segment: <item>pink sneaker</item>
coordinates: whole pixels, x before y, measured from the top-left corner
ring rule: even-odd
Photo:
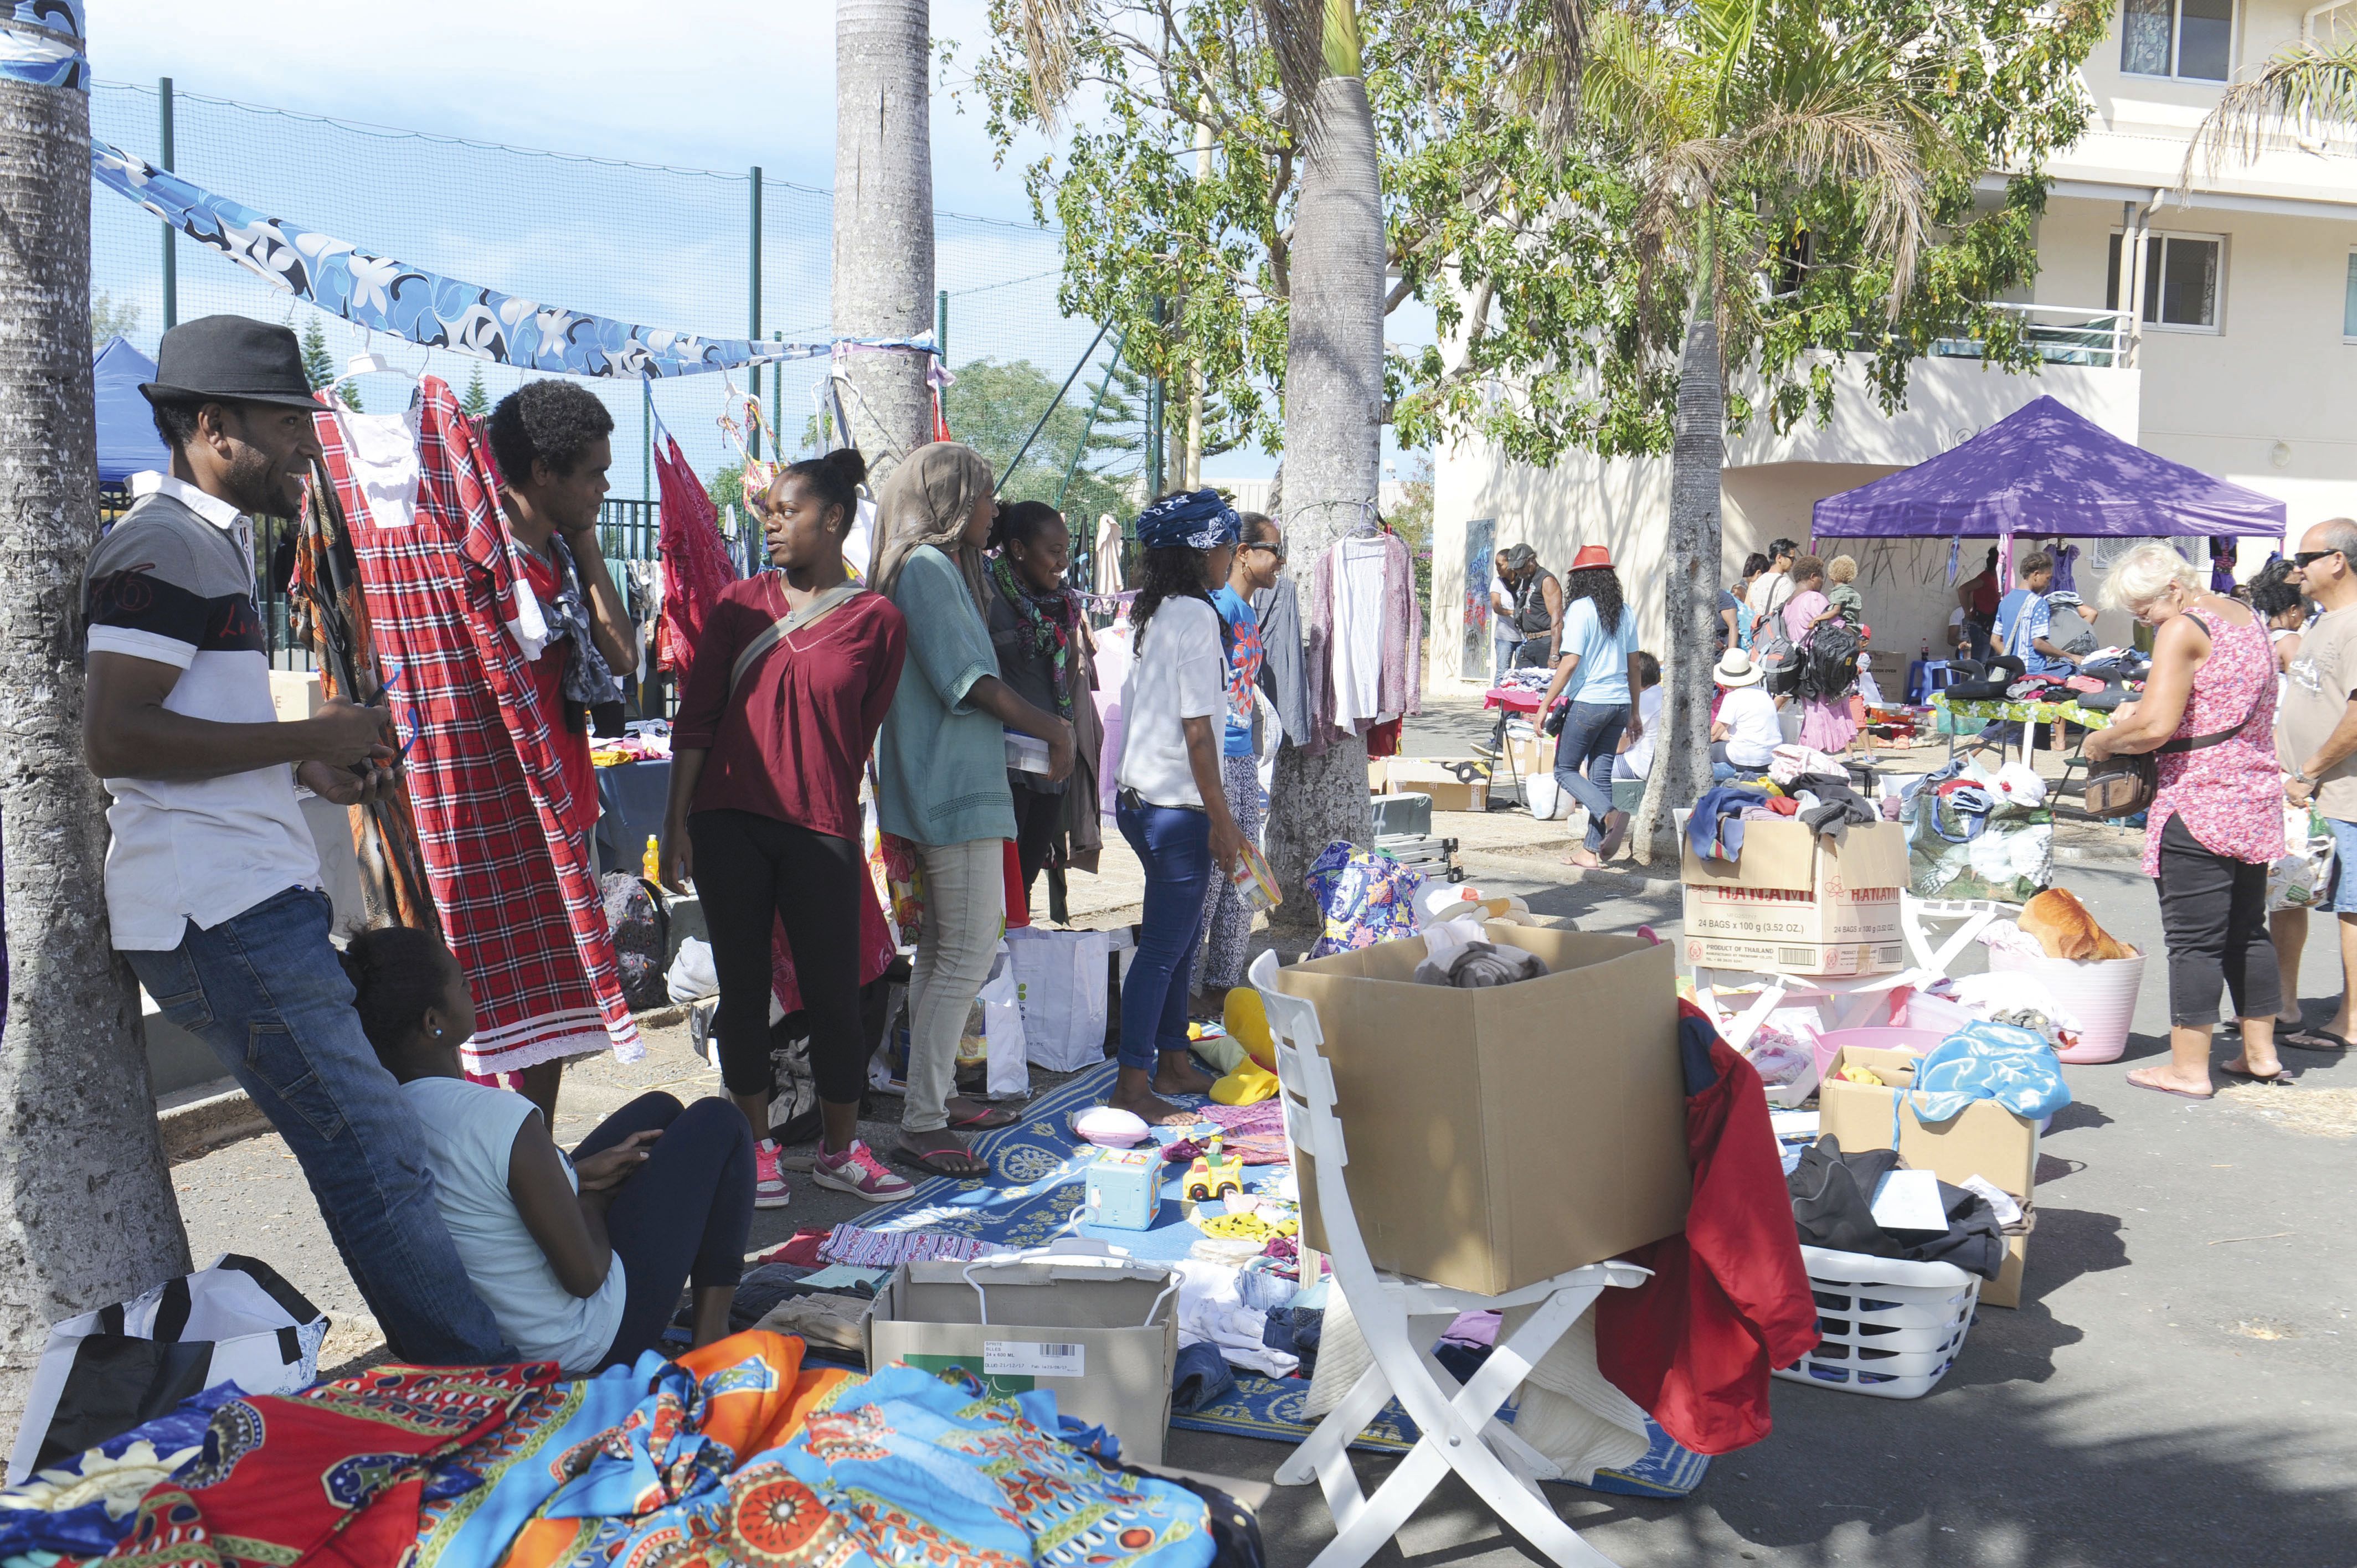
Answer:
[[[779,1148],[773,1141],[763,1140],[756,1144],[756,1187],[754,1204],[757,1208],[778,1208],[787,1207],[790,1201],[790,1191],[780,1167]]]
[[[912,1194],[913,1184],[884,1165],[863,1141],[855,1140],[845,1153],[833,1155],[822,1154],[813,1166],[812,1178],[816,1185],[858,1196],[871,1204],[893,1203]]]

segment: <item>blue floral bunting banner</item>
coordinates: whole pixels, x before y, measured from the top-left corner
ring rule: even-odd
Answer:
[[[827,356],[839,347],[932,352],[932,337],[793,342],[714,338],[644,327],[554,306],[440,275],[259,212],[102,143],[92,142],[92,173],[100,183],[132,199],[194,242],[216,251],[280,289],[371,332],[521,369],[591,377],[655,379],[705,373]]]
[[[0,79],[87,92],[89,85],[82,0],[0,0]]]

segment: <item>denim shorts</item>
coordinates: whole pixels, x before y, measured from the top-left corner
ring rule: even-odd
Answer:
[[[2357,857],[2357,822],[2324,818],[2335,840],[2336,853],[2333,893],[2319,907],[2339,914],[2357,914],[2357,877],[2348,875],[2352,857]]]

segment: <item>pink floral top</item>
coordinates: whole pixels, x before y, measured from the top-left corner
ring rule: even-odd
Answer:
[[[2276,673],[2271,642],[2263,623],[2232,626],[2208,610],[2187,610],[2212,637],[2212,652],[2196,672],[2186,710],[2172,738],[2196,737],[2231,729],[2250,716],[2234,738],[2197,751],[2156,756],[2159,788],[2150,810],[2143,864],[2146,874],[2158,875],[2160,838],[2170,815],[2181,816],[2196,841],[2214,854],[2252,864],[2270,864],[2284,854],[2282,779],[2273,743]]]

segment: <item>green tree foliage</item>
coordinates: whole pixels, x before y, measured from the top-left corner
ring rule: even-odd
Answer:
[[[1139,426],[1143,385],[1137,373],[1116,367],[1108,388],[1103,373],[1085,373],[1074,382],[1011,474],[1006,469],[1062,383],[1062,372],[1053,374],[1024,360],[1004,362],[985,358],[962,365],[945,396],[945,414],[952,435],[983,454],[1004,480],[999,493],[1006,500],[1034,499],[1058,503],[1069,518],[1092,520],[1103,511],[1125,517],[1135,511],[1135,480],[1144,440]],[[1068,489],[1064,478],[1082,444],[1084,427],[1087,444]],[[1102,387],[1104,396],[1092,425],[1089,412]]]
[[[136,331],[141,313],[139,305],[132,300],[117,304],[109,293],[102,291],[93,295],[91,304],[91,338],[93,349],[100,348],[115,337],[130,338]]]
[[[1665,166],[1616,117],[1575,112],[1593,77],[1586,37],[1657,51],[1691,43],[1714,11],[1749,18],[1729,77],[1657,72],[1646,111],[1695,129],[1652,145],[1706,160],[1725,226],[1718,239],[1731,426],[1767,408],[1779,422],[1830,414],[1833,381],[1824,356],[1863,353],[1884,405],[1900,405],[1909,363],[1940,338],[1976,336],[2010,369],[2035,361],[2014,319],[1986,303],[2031,278],[2045,158],[2080,134],[2089,111],[2074,72],[2106,23],[2094,0],[1632,0],[1587,5],[1588,29],[1566,36],[1560,0],[1397,0],[1361,8],[1364,76],[1377,123],[1394,309],[1413,297],[1435,308],[1444,347],[1392,356],[1389,390],[1403,446],[1476,433],[1534,464],[1582,446],[1610,454],[1667,451],[1692,261],[1659,216],[1706,171],[1694,161]],[[1182,389],[1186,367],[1201,365],[1220,403],[1219,440],[1278,446],[1291,218],[1301,154],[1254,0],[1204,0],[1178,11],[1153,0],[1092,0],[1069,72],[1099,105],[1026,172],[1036,209],[1067,236],[1063,308],[1130,330],[1129,361]],[[1894,275],[1874,213],[1885,193],[1849,186],[1841,160],[1818,158],[1824,177],[1793,178],[1767,144],[1792,129],[1775,105],[1824,104],[1867,91],[1882,102],[1909,98],[1950,151],[1923,196],[1932,220],[1892,312]],[[1037,115],[1017,0],[993,0],[996,41],[974,71],[1002,148]],[[1197,127],[1207,125],[1214,151],[1198,177]],[[1989,170],[2010,176],[2001,192],[1978,188]]]
[[[314,392],[334,386],[339,399],[349,407],[357,411],[362,406],[356,382],[338,378],[333,355],[328,344],[321,320],[315,315],[308,319],[301,335],[302,360],[307,379]]]
[[[471,417],[479,419],[487,417],[493,408],[484,383],[480,368],[477,366],[474,370],[461,402],[461,411]]]

